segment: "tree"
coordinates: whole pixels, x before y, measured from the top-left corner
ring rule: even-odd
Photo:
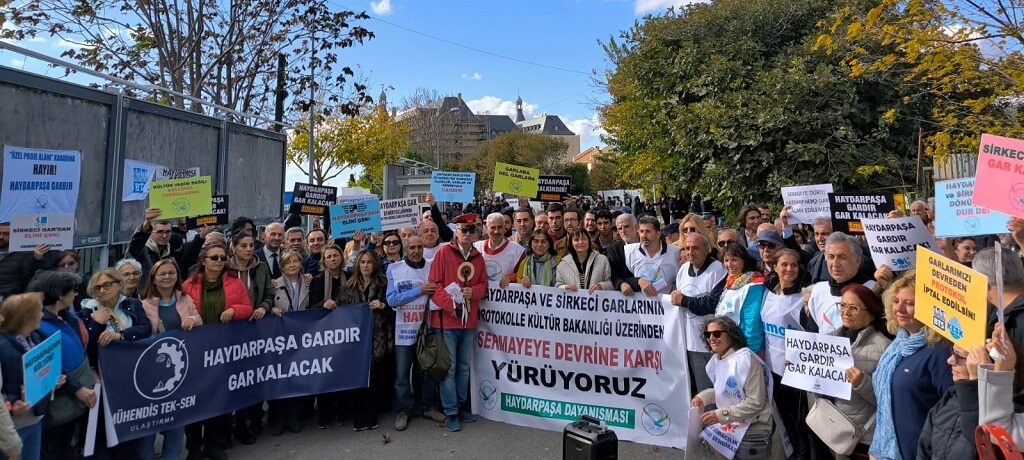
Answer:
[[[1024,85],[1024,31],[1021,26],[1024,7],[1018,0],[987,2],[969,0],[884,0],[864,6],[857,4],[843,7],[817,39],[817,48],[839,58],[852,79],[874,79],[892,74],[910,83],[916,90],[909,100],[926,99],[932,102],[930,118],[923,126],[925,152],[939,159],[949,154],[977,152],[981,133],[990,133],[1013,137],[1024,137],[1024,128],[1016,118],[1016,112],[1021,103],[1019,92]]]
[[[824,21],[835,11],[835,2],[827,0],[793,0],[782,6],[775,0],[718,0],[709,4],[697,4],[657,17],[649,16],[604,46],[613,67],[604,80],[612,100],[601,109],[609,144],[619,153],[618,173],[627,183],[649,184],[660,175],[664,186],[685,196],[698,194],[713,201],[720,209],[732,211],[749,202],[778,201],[780,186],[832,182],[838,190],[874,189],[904,184],[903,171],[913,169],[917,128],[931,116],[931,100],[912,98],[919,90],[896,75],[878,75],[862,79],[851,78],[838,58],[813,48]]]
[[[373,38],[374,33],[355,23],[369,18],[366,14],[349,11],[332,11],[327,0],[243,1],[191,0],[184,2],[168,0],[133,1],[127,0],[26,0],[4,3],[0,8],[0,26],[9,21],[19,27],[0,29],[0,38],[21,40],[46,33],[77,45],[61,54],[82,65],[126,80],[161,86],[232,109],[248,112],[271,113],[277,94],[279,56],[284,58],[284,92],[293,96],[291,107],[304,112],[312,101],[306,98],[311,86],[325,103],[320,108],[325,116],[334,112],[353,115],[370,100],[362,83],[347,84],[354,73],[349,66],[340,66],[339,51]],[[161,99],[176,107],[202,111],[202,107],[172,94],[160,94]]]
[[[591,195],[591,186],[586,165],[577,163],[564,163],[558,171],[557,174],[571,177],[571,184],[570,193],[574,195]]]
[[[357,117],[331,117],[318,119],[314,139],[313,181],[320,186],[352,167],[361,164],[364,168],[364,174],[379,181],[383,174],[383,165],[396,161],[401,153],[407,146],[408,126],[395,120],[387,111],[385,107],[377,106],[365,114]],[[309,137],[306,131],[296,131],[291,137],[288,146],[287,159],[299,168],[304,174],[308,174],[308,157]],[[304,129],[306,123],[300,122],[298,127]]]
[[[400,111],[399,118],[409,126],[409,141],[412,149],[419,153],[425,163],[437,166],[440,157],[442,169],[446,169],[445,165],[456,148],[458,141],[459,122],[461,115],[459,108],[454,106],[442,107],[446,96],[434,90],[423,88],[417,88],[413,93],[403,98],[400,104]]]
[[[540,169],[542,174],[553,174],[561,167],[565,152],[568,147],[565,141],[553,137],[516,131],[501,133],[493,139],[482,144],[471,155],[470,162],[472,170],[476,172],[477,182],[482,186],[477,189],[489,189],[492,183],[495,164],[499,162]]]
[[[621,176],[617,173],[618,167],[615,162],[616,158],[614,152],[603,150],[601,153],[595,156],[588,175],[589,180],[589,184],[593,191],[611,190],[620,188],[621,182]]]

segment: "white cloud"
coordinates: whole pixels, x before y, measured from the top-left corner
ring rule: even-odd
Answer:
[[[584,119],[568,120],[563,117],[560,117],[565,124],[575,133],[580,136],[580,141],[581,151],[587,148],[604,144],[599,137],[602,135],[607,135],[607,131],[602,127],[597,114],[595,114],[589,119]]]
[[[36,36],[29,38],[28,42],[40,43],[45,42],[47,41],[45,37],[37,36]]]
[[[21,67],[24,65],[25,61],[22,59],[10,59],[10,64],[15,67]]]
[[[486,113],[494,115],[507,115],[514,118],[516,112],[515,101],[506,100],[493,96],[484,96],[484,98],[466,101],[467,106],[476,114],[482,114]],[[534,114],[537,108],[537,104],[531,104],[524,101],[523,106],[524,115],[529,118]]]
[[[670,7],[680,7],[686,5],[697,3],[706,3],[711,0],[636,0],[634,6],[635,14],[640,15],[648,14],[649,13],[658,14],[662,13]]]
[[[479,81],[483,79],[482,75],[478,72],[477,72],[470,73],[462,73],[460,78],[465,79]]]
[[[370,5],[372,10],[375,14],[383,16],[390,15],[393,9],[390,0],[380,0],[376,2],[372,1],[371,0]]]

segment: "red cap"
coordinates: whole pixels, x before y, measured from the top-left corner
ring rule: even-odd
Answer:
[[[474,224],[481,219],[479,215],[475,213],[465,213],[456,217],[453,222],[457,224],[461,223]]]

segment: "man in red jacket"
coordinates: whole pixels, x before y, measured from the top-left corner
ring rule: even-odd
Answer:
[[[488,284],[486,266],[482,255],[472,246],[478,237],[476,223],[481,219],[476,213],[459,215],[454,221],[456,228],[455,239],[439,248],[434,258],[428,277],[428,283],[436,284],[437,288],[431,298],[431,324],[434,333],[442,333],[451,358],[452,365],[447,375],[440,384],[441,401],[447,419],[446,424],[448,431],[460,431],[459,406],[467,400],[470,374],[470,363],[479,305],[487,293]],[[476,418],[470,411],[462,412],[462,421],[473,422]]]

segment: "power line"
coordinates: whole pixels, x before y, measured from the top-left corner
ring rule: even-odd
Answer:
[[[406,31],[421,36],[450,45],[487,55],[520,63],[564,72],[585,75],[589,75],[591,73],[582,71],[525,60],[481,49],[436,36],[394,23],[368,14],[370,18],[389,25]],[[352,9],[335,2],[328,1],[338,7],[346,9]]]

